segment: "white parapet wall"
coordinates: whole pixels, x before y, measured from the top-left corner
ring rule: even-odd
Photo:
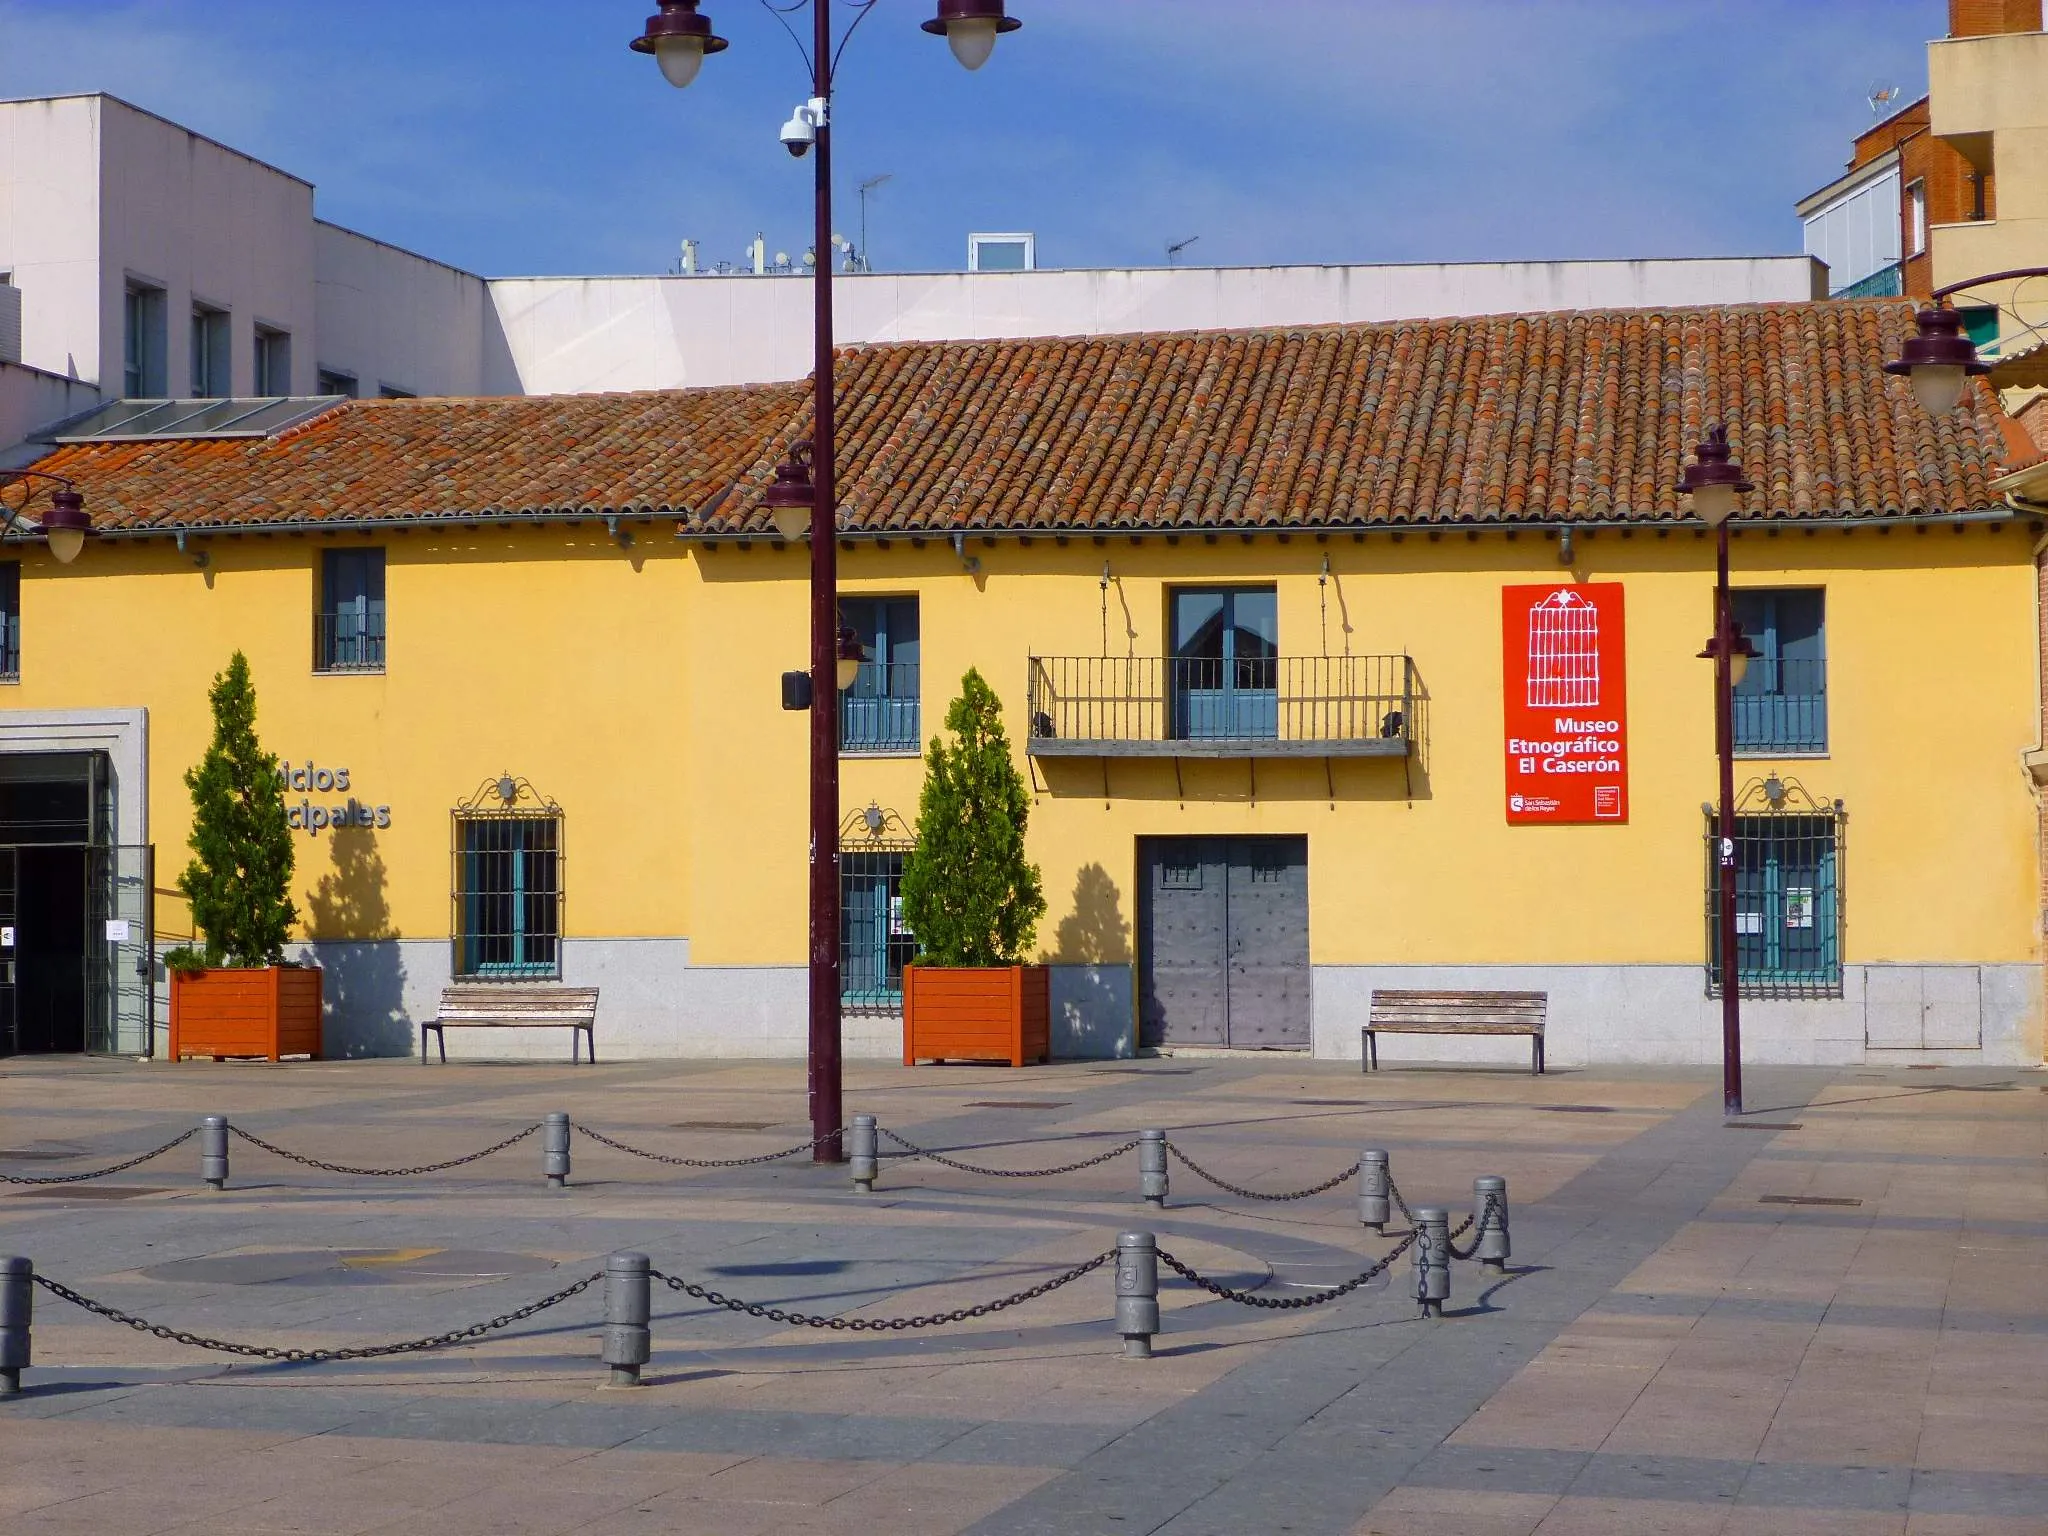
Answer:
[[[840,344],[1299,326],[1480,314],[1807,301],[1826,297],[1826,266],[1799,255],[1783,257],[1499,263],[1047,270],[1018,273],[843,274],[835,284],[835,328]],[[502,278],[488,284],[498,332],[488,348],[484,391],[496,394],[546,394],[743,384],[803,378],[812,366],[812,284],[786,276],[700,275],[672,277]]]

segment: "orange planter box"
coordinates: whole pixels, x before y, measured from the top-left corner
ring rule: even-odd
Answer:
[[[315,967],[273,967],[171,972],[169,1059],[255,1057],[276,1061],[289,1054],[320,1058],[322,1038],[322,971]]]
[[[911,1066],[922,1060],[959,1060],[1006,1063],[1015,1066],[1049,1059],[1049,970],[1035,965],[980,968],[936,967],[912,964],[904,967],[904,1063]]]

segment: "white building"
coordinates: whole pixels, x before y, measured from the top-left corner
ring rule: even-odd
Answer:
[[[484,278],[316,219],[312,184],[111,96],[95,94],[0,103],[0,460],[29,433],[107,398],[343,394],[365,396],[571,393],[758,382],[803,377],[811,367],[810,285],[755,275]],[[835,302],[841,343],[1295,325],[1486,313],[1810,300],[1827,292],[1825,267],[1806,256],[1691,260],[1003,271],[844,275]]]

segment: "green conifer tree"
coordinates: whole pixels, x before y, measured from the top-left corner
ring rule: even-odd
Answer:
[[[905,859],[901,890],[905,922],[917,940],[920,962],[943,966],[1013,965],[1032,942],[1038,920],[1047,911],[1037,868],[1024,854],[1029,802],[1002,724],[1000,701],[975,669],[964,675],[961,694],[949,707],[944,725],[954,738],[950,747],[935,735],[929,746],[917,825],[917,847]]]
[[[195,857],[178,878],[178,887],[190,902],[195,925],[204,938],[203,953],[206,965],[261,966],[282,963],[284,944],[298,915],[290,895],[295,854],[281,789],[278,757],[263,751],[255,733],[256,701],[246,657],[238,650],[209,690],[215,730],[203,760],[183,776],[195,809],[189,844]]]

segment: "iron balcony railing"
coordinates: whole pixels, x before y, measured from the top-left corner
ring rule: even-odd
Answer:
[[[1794,661],[1757,659],[1751,661],[1741,687],[1733,694],[1735,749],[1740,752],[1810,754],[1828,751],[1826,661]]]
[[[385,665],[385,625],[382,613],[343,612],[315,614],[314,627],[314,670],[318,672],[371,672],[383,670]]]
[[[1117,756],[1406,756],[1414,750],[1421,691],[1413,659],[1405,655],[1259,658],[1229,661],[1200,658],[1120,657],[1031,657],[1028,682],[1029,750],[1038,755]]]
[[[852,686],[840,694],[840,750],[850,753],[896,753],[917,751],[921,746],[919,704],[919,666],[915,663],[887,663],[863,662]]]

